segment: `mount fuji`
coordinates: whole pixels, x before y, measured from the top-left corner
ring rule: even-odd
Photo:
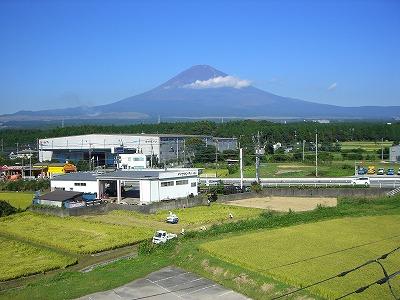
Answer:
[[[138,120],[155,119],[160,115],[163,119],[168,118],[176,119],[185,118],[199,119],[204,118],[248,118],[271,119],[391,119],[400,117],[400,106],[375,106],[345,107],[318,103],[280,96],[262,90],[252,86],[250,82],[224,73],[208,65],[196,65],[186,70],[152,90],[106,105],[35,111],[20,111],[16,113],[0,116],[0,121],[26,121],[82,119],[91,119],[95,120],[112,119]]]

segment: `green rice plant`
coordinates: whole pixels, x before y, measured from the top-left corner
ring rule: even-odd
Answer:
[[[0,192],[0,200],[4,200],[14,207],[20,209],[25,209],[31,205],[32,203],[33,195],[34,197],[33,193],[13,192]]]
[[[149,228],[118,225],[90,221],[75,217],[60,218],[60,217],[25,212],[20,214],[2,218],[0,221],[0,233],[10,236],[14,236],[23,239],[80,254],[97,252],[111,249],[136,243],[152,236],[153,230]]]
[[[389,215],[354,218],[346,218],[293,226],[274,230],[263,230],[205,243],[199,247],[203,250],[220,259],[298,287],[310,284],[352,268],[369,260],[376,258],[400,245],[400,215]],[[336,298],[384,276],[378,264],[373,264],[349,274],[344,277],[338,278],[310,288],[311,292],[324,298]],[[388,290],[387,286],[374,286],[363,293],[359,299],[388,299],[392,297]],[[400,250],[392,255],[382,262],[389,274],[399,270],[400,262]],[[396,278],[392,284],[400,288],[400,279]]]
[[[37,247],[18,241],[1,237],[0,238],[0,281],[3,281],[43,272],[54,269],[61,268],[74,264],[77,261],[75,257],[64,255],[50,250]]]

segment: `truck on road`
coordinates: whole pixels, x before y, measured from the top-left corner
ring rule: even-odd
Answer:
[[[158,230],[154,235],[152,241],[155,244],[163,244],[167,242],[167,241],[177,237],[177,235],[172,233],[167,233],[166,231],[162,230]]]

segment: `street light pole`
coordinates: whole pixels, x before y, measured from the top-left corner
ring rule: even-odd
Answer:
[[[317,178],[318,176],[318,134],[316,131],[315,139],[316,137],[315,148],[315,174]]]

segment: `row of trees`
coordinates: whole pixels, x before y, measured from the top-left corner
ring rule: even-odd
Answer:
[[[297,122],[285,124],[263,121],[243,120],[220,123],[208,121],[149,124],[123,125],[119,126],[110,125],[106,126],[96,125],[85,125],[61,128],[61,127],[49,129],[14,129],[0,130],[0,139],[2,140],[4,147],[15,149],[17,142],[22,147],[30,146],[32,148],[36,147],[38,138],[45,138],[95,133],[154,133],[168,133],[181,134],[210,135],[222,137],[237,137],[243,146],[249,146],[253,144],[252,136],[259,131],[261,132],[262,140],[268,143],[282,142],[283,143],[290,143],[303,140],[310,141],[314,140],[316,131],[318,131],[319,141],[324,142],[349,141],[353,140],[380,141],[381,139],[395,141],[400,141],[400,121],[389,125],[382,122],[336,122],[328,124],[323,124],[312,122]]]

